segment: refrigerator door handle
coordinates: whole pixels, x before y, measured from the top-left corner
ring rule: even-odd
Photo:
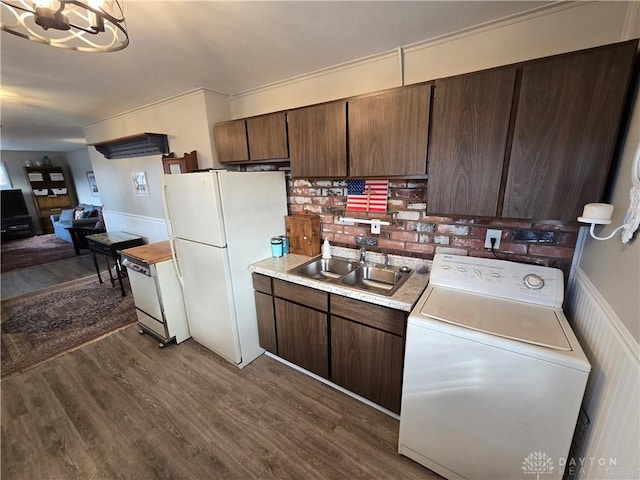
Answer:
[[[184,289],[184,285],[183,276],[180,270],[179,262],[176,255],[175,246],[176,237],[171,237],[169,241],[170,248],[174,266],[178,280],[182,288]]]
[[[165,214],[165,217],[167,221],[167,229],[169,237],[173,239],[173,231],[170,210],[168,206],[167,187],[168,189],[166,182],[163,181],[162,190],[162,196],[163,206]],[[173,250],[173,244],[172,246],[172,254],[174,257],[175,262],[175,256]]]

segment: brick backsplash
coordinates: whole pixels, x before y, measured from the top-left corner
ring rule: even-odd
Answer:
[[[386,251],[390,253],[429,259],[436,253],[446,253],[482,257],[493,257],[491,251],[483,247],[487,229],[502,230],[501,244],[497,252],[498,258],[559,268],[568,276],[578,235],[578,226],[557,222],[537,223],[525,220],[487,217],[451,216],[432,216],[427,214],[427,180],[390,180],[388,210],[397,212],[395,225],[382,226],[380,235],[372,235],[369,225],[345,225],[338,223],[338,213],[331,209],[346,208],[347,180],[297,180],[288,180],[288,200],[290,213],[295,214],[307,210],[320,215],[322,236],[338,247],[359,248],[356,244],[356,236],[373,237],[378,238],[378,247],[367,247],[373,251]],[[555,232],[550,243],[540,243],[523,240],[513,240],[514,230],[525,230],[529,234]],[[365,215],[360,212],[345,212],[345,216],[390,219],[389,215],[373,214]]]

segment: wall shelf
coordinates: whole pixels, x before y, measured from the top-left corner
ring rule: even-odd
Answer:
[[[396,224],[399,211],[388,211],[385,213],[376,213],[376,215],[380,215],[380,217],[367,216],[367,212],[349,211],[345,208],[335,207],[330,209],[331,213],[341,221],[366,224],[379,223],[382,225],[392,225]]]

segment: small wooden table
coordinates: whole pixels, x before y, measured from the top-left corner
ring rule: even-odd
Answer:
[[[106,232],[97,234],[89,235],[85,237],[88,247],[92,251],[93,260],[100,284],[103,283],[98,264],[96,254],[101,254],[106,256],[108,260],[113,260],[122,294],[122,296],[126,296],[122,278],[122,268],[120,262],[120,257],[117,251],[128,248],[143,245],[145,240],[141,237],[124,232]],[[114,280],[109,265],[109,273],[112,285],[114,285]]]
[[[101,233],[105,231],[104,228],[98,229],[91,227],[86,227],[78,226],[76,227],[66,227],[66,229],[70,234],[75,252],[76,255],[79,255],[81,249],[89,249],[85,236]]]

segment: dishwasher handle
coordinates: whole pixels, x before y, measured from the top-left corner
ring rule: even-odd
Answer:
[[[151,277],[151,272],[150,268],[143,266],[138,263],[134,262],[127,258],[124,258],[121,263],[122,266],[126,268],[144,275]]]

